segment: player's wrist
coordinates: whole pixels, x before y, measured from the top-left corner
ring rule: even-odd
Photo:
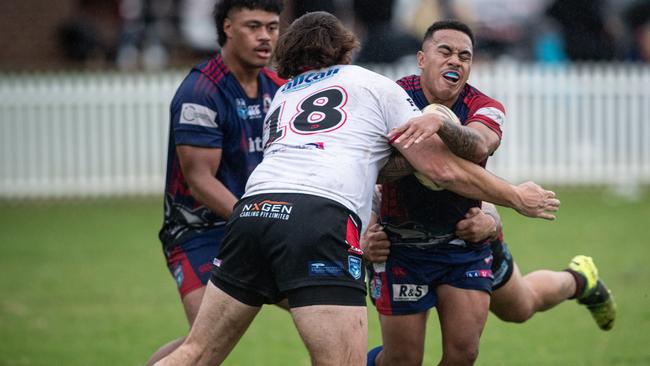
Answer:
[[[504,201],[505,205],[503,206],[509,207],[521,213],[525,212],[526,208],[524,196],[524,191],[523,193],[521,187],[510,184],[509,183],[509,187],[505,190]]]
[[[490,226],[489,235],[488,233],[487,239],[493,240],[497,238],[498,236],[499,229],[500,225],[500,217],[494,212],[488,211],[484,211],[484,212],[489,218],[488,220],[492,219],[491,220],[492,224]]]

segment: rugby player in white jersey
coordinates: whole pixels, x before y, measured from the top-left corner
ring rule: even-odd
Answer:
[[[197,319],[183,345],[158,364],[163,365],[219,365],[231,351],[264,304],[271,304],[288,297],[291,315],[315,365],[364,365],[367,346],[367,315],[365,305],[365,276],[359,237],[370,216],[372,194],[379,171],[391,154],[389,131],[406,124],[400,143],[394,145],[417,170],[436,183],[467,196],[511,207],[527,216],[551,219],[559,204],[554,194],[531,182],[514,186],[486,172],[483,168],[453,155],[435,134],[444,117],[434,114],[422,115],[405,92],[391,80],[363,68],[350,65],[352,50],[359,44],[353,35],[330,13],[314,12],[298,18],[279,40],[275,55],[278,75],[292,79],[277,92],[266,117],[264,129],[264,159],[251,175],[243,197],[234,208],[211,280],[207,286]]]

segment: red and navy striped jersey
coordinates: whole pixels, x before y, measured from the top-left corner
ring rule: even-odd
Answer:
[[[263,158],[262,133],[264,119],[275,93],[284,81],[269,69],[263,68],[258,76],[259,89],[257,97],[253,99],[248,97],[235,77],[224,63],[221,55],[217,54],[214,58],[196,66],[190,71],[177,90],[170,107],[170,121],[167,168],[165,189],[164,220],[159,236],[165,246],[179,245],[205,230],[225,224],[225,220],[214,213],[192,197],[186,180],[182,172],[176,150],[176,145],[188,145],[222,149],[222,157],[216,176],[237,198],[243,194],[248,177]]]
[[[399,226],[405,226],[433,236],[441,236],[453,233],[457,222],[463,219],[468,210],[472,207],[480,207],[480,201],[469,199],[447,190],[435,191],[429,189],[422,185],[414,175],[410,175],[399,180],[384,185],[382,189],[381,219],[383,223]],[[466,84],[451,109],[458,117],[463,125],[473,122],[479,122],[484,124],[492,130],[501,138],[503,125],[505,120],[505,110],[501,103],[489,97],[470,85]],[[429,104],[421,87],[419,75],[411,75],[396,81],[409,95],[421,110]]]

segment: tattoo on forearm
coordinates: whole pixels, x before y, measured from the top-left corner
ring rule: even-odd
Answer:
[[[475,154],[481,141],[479,133],[471,128],[462,126],[455,123],[449,119],[446,118],[441,128],[439,129],[438,134],[454,154],[468,160],[476,162],[480,162],[482,159]]]
[[[387,163],[384,167],[380,172],[378,182],[381,183],[385,183],[390,182],[410,174],[414,172],[413,168],[407,160],[401,154],[397,153],[393,153]]]

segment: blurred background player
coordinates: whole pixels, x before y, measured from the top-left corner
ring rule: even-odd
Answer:
[[[531,289],[522,285],[521,276],[506,258],[511,258],[506,246],[500,242],[494,243],[495,255],[494,264],[487,239],[496,235],[496,221],[479,210],[480,202],[467,199],[448,191],[432,191],[412,175],[382,186],[381,220],[388,235],[376,224],[368,230],[366,255],[372,262],[387,262],[374,266],[371,272],[371,294],[380,316],[384,345],[369,352],[368,365],[418,365],[422,362],[428,310],[433,306],[437,307],[443,335],[443,354],[441,364],[473,364],[478,354],[479,340],[489,309],[493,270],[498,269],[495,276],[505,283],[514,270],[516,280],[501,291],[502,295],[491,309],[500,316],[513,318],[533,315],[536,310],[547,308],[574,295],[585,301],[601,285],[600,293],[607,294],[590,259],[578,257],[570,272],[536,274],[532,279],[541,275],[550,294],[538,299],[534,296],[545,289]],[[482,165],[498,146],[505,117],[503,106],[466,83],[471,69],[474,38],[468,26],[456,21],[441,21],[433,24],[426,33],[422,48],[418,55],[418,65],[422,70],[421,76],[411,75],[398,81],[421,109],[432,103],[441,103],[452,109],[462,122],[462,126],[447,120],[437,133],[456,154]],[[400,330],[406,328],[413,330],[406,335]],[[527,298],[513,301],[525,294]]]
[[[283,81],[273,72],[266,68],[279,36],[279,16],[283,7],[282,0],[223,0],[214,7],[214,15],[221,51],[208,61],[194,67],[179,87],[172,101],[167,173],[164,206],[164,222],[159,234],[170,273],[175,278],[189,324],[193,323],[225,230],[225,225],[237,200],[243,194],[247,178],[262,159],[263,154],[262,139],[263,121],[275,93]],[[149,362],[154,362],[179,345],[182,339],[177,339],[160,349]]]
[[[470,196],[479,196],[513,207],[533,217],[547,217],[559,204],[553,193],[531,183],[513,186],[489,174],[485,170],[450,153],[434,135],[442,122],[440,116],[431,114],[423,116],[403,90],[387,78],[357,66],[350,65],[353,50],[358,44],[355,37],[330,13],[313,11],[297,19],[280,39],[275,55],[280,76],[293,78],[276,94],[264,125],[264,159],[249,178],[245,194],[236,206],[227,228],[215,269],[196,320],[183,344],[159,364],[164,365],[217,365],[225,359],[256,316],[262,305],[287,296],[293,319],[315,365],[359,365],[364,363],[367,346],[367,315],[365,305],[365,280],[358,235],[369,220],[372,193],[379,170],[390,156],[390,131],[393,127],[402,134],[395,142],[396,147],[428,177]]]

